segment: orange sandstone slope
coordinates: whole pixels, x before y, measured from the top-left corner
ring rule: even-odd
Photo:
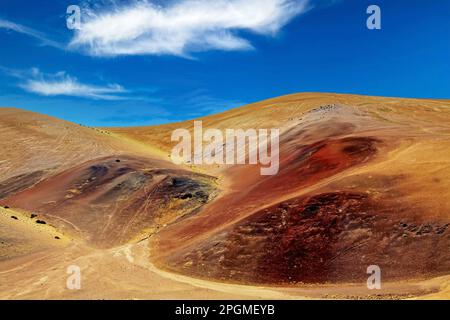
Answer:
[[[218,199],[206,205],[200,213],[177,221],[161,231],[153,239],[154,261],[159,267],[197,277],[242,283],[291,284],[306,282],[358,282],[367,280],[366,270],[369,265],[379,265],[383,271],[384,279],[390,280],[424,278],[450,274],[450,204],[446,200],[450,195],[450,105],[449,101],[369,97],[348,95],[307,93],[276,98],[201,119],[206,127],[222,129],[229,128],[280,128],[282,132],[280,143],[280,172],[274,176],[263,177],[256,166],[237,166],[220,168],[227,188]],[[176,128],[192,128],[192,121],[154,127],[128,128],[111,130],[117,134],[154,145],[169,154],[171,149],[170,134]],[[218,173],[205,166],[206,171]]]

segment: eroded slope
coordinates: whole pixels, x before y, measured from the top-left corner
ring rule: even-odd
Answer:
[[[44,180],[29,189],[0,200],[1,204],[35,213],[47,221],[82,241],[86,241],[92,245],[103,247],[111,247],[122,244],[139,237],[143,238],[169,223],[196,210],[214,198],[217,192],[215,185],[214,178],[177,169],[169,163],[133,156],[123,156],[117,157],[110,157],[92,160]]]

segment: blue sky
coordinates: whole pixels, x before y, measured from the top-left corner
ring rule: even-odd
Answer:
[[[401,0],[389,1],[341,0],[212,0],[129,1],[1,0],[0,8],[0,105],[23,108],[91,126],[128,126],[156,124],[190,119],[273,97],[298,92],[331,92],[403,97],[450,98],[450,0]],[[366,27],[367,7],[373,3],[381,7],[382,30],[370,30]],[[69,30],[66,26],[66,8],[72,4],[81,5],[81,30]]]

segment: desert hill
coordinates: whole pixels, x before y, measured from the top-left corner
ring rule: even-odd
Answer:
[[[280,170],[276,176],[261,176],[258,165],[175,166],[168,157],[174,144],[170,138],[173,130],[181,128],[192,130],[193,121],[150,127],[122,128],[89,128],[41,115],[16,109],[0,109],[0,131],[2,154],[0,161],[0,204],[10,208],[1,210],[10,227],[1,229],[0,274],[3,265],[8,267],[37,254],[60,251],[81,260],[94,271],[101,258],[108,261],[125,247],[127,260],[134,249],[147,257],[138,259],[153,271],[169,277],[175,287],[180,281],[223,292],[246,292],[254,298],[254,285],[278,286],[277,292],[258,291],[264,298],[280,295],[327,297],[334,292],[342,297],[373,294],[365,289],[368,265],[379,265],[388,284],[382,294],[387,297],[408,297],[436,293],[437,297],[448,296],[450,264],[450,205],[446,200],[450,195],[450,102],[445,100],[404,99],[332,94],[304,93],[275,98],[199,119],[205,128],[228,129],[280,128]],[[122,282],[125,297],[133,293],[141,272]],[[19,247],[17,238],[26,230],[31,230],[28,242]],[[36,231],[35,219],[45,219],[49,228]],[[104,284],[104,291],[121,284]],[[19,222],[9,217],[20,212]],[[113,262],[108,270],[117,276]],[[39,216],[29,222],[31,212]],[[39,297],[39,291],[27,293]],[[54,298],[62,293],[55,289]],[[41,275],[47,268],[41,264]],[[46,236],[47,241],[36,241]]]

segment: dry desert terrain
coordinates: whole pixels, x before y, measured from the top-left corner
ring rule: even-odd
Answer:
[[[317,93],[302,93],[272,99],[202,118],[204,128],[280,129],[280,167],[277,175],[261,176],[258,165],[176,165],[170,160],[172,131],[181,128],[192,130],[193,121],[156,126],[127,128],[91,128],[15,108],[0,108],[0,299],[450,299],[450,101],[390,98]],[[382,289],[367,289],[367,268],[376,264],[382,269]],[[71,264],[81,268],[81,290],[69,290],[66,285],[67,269]]]

